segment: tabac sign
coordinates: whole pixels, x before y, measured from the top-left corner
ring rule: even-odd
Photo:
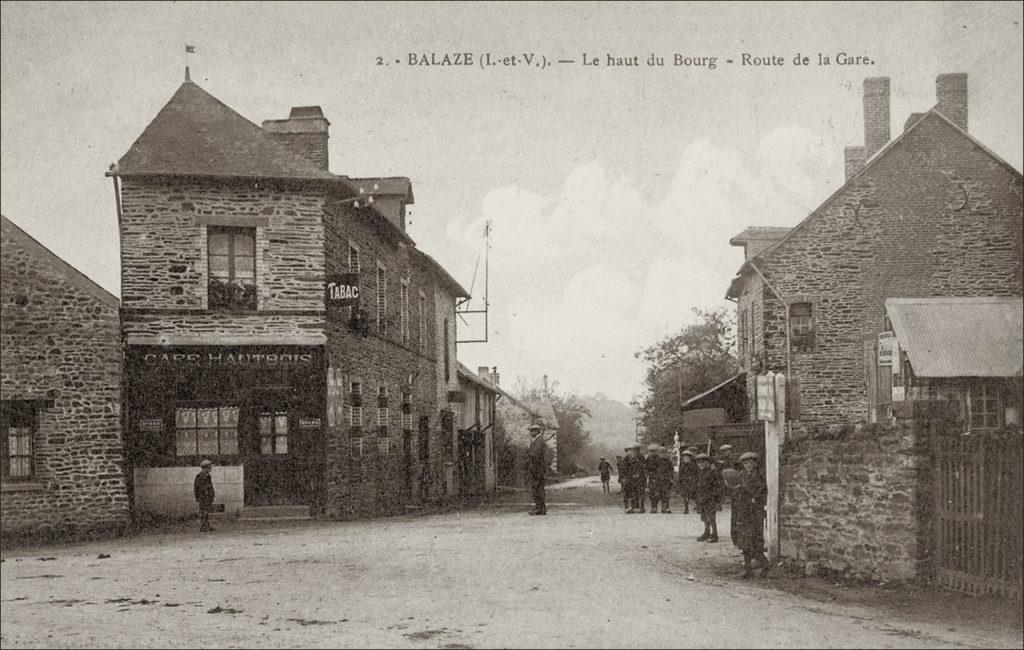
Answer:
[[[353,306],[358,304],[360,294],[359,281],[359,275],[355,273],[329,274],[326,279],[325,292],[325,304],[327,308]]]

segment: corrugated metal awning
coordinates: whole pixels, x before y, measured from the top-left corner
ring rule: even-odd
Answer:
[[[937,378],[966,377],[1009,377],[1021,374],[1024,361],[1024,310],[1021,297],[993,297],[989,298],[891,298],[886,300],[886,310],[900,344],[909,357],[915,376]]]

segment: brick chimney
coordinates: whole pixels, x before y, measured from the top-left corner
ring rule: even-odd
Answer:
[[[845,173],[845,180],[849,180],[864,168],[866,160],[865,151],[865,147],[861,146],[854,146],[852,147],[846,147],[844,151]]]
[[[863,88],[864,120],[864,138],[865,160],[869,159],[889,142],[890,136],[890,80],[886,77],[865,78]]]
[[[967,73],[949,73],[938,75],[936,83],[937,110],[955,124],[965,131],[968,131],[968,96]]]
[[[305,107],[292,107],[289,118],[278,120],[265,120],[262,124],[263,129],[273,137],[312,162],[318,167],[326,171],[329,169],[328,143],[330,123],[324,116],[320,106],[307,106]]]

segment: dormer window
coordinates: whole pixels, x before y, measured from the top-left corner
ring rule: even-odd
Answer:
[[[208,228],[208,308],[212,310],[253,311],[257,309],[255,271],[255,228],[212,227]]]

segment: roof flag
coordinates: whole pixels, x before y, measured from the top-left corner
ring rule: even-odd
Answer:
[[[196,46],[192,45],[185,44],[185,51],[188,55],[189,54],[195,53],[195,47]]]

